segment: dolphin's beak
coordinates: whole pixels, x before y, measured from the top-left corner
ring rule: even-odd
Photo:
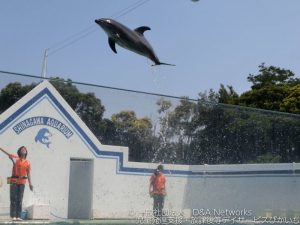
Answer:
[[[95,22],[96,23],[99,25],[101,25],[110,24],[111,22],[111,20],[110,19],[106,19],[102,18],[103,19],[96,19]]]
[[[100,25],[102,22],[102,20],[100,19],[96,19],[95,22],[96,23]]]

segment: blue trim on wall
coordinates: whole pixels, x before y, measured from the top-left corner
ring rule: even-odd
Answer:
[[[17,118],[21,116],[31,107],[39,103],[40,98],[48,97],[63,115],[81,136],[89,147],[89,148],[97,158],[112,158],[117,160],[117,174],[149,174],[153,173],[154,169],[142,168],[124,167],[124,153],[122,152],[107,151],[99,149],[74,119],[55,97],[48,88],[45,88],[18,109],[10,116],[0,124],[0,134],[4,131],[9,124],[14,122]],[[195,172],[188,170],[165,170],[165,175],[180,176],[190,176],[194,177],[211,176],[227,176],[268,175],[300,175],[300,170],[270,170],[248,171],[205,171]]]

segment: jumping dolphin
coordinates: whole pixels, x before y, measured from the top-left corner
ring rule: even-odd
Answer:
[[[108,34],[108,41],[111,49],[116,53],[115,42],[122,47],[141,55],[145,56],[151,60],[157,65],[167,65],[174,66],[176,65],[160,62],[158,58],[155,54],[154,51],[149,43],[146,39],[143,34],[146,31],[151,29],[146,26],[142,26],[132,30],[120,23],[112,19],[106,18],[102,18],[94,21]]]

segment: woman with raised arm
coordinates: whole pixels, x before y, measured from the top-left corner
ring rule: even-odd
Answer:
[[[10,215],[13,221],[14,220],[22,220],[21,218],[22,206],[23,197],[25,186],[27,179],[28,179],[29,186],[31,191],[33,191],[33,186],[31,180],[30,172],[31,168],[30,163],[26,158],[28,153],[27,149],[25,146],[21,146],[17,151],[17,155],[11,154],[4,150],[5,149],[0,148],[0,150],[8,156],[11,160],[13,162],[12,175],[9,179],[10,187]]]

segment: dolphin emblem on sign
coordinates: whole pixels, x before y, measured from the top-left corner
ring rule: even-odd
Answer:
[[[109,45],[113,52],[117,53],[115,46],[115,42],[122,47],[141,55],[146,57],[153,61],[157,65],[167,65],[174,66],[176,65],[160,62],[153,49],[143,34],[146,31],[151,29],[146,26],[142,26],[132,30],[120,23],[112,19],[104,18],[95,20],[95,24],[96,23],[105,31],[108,36]]]
[[[53,136],[52,135],[48,129],[47,128],[43,128],[41,129],[40,129],[35,137],[35,142],[39,142],[47,146],[48,149],[49,147],[49,146],[51,143],[49,137]]]

